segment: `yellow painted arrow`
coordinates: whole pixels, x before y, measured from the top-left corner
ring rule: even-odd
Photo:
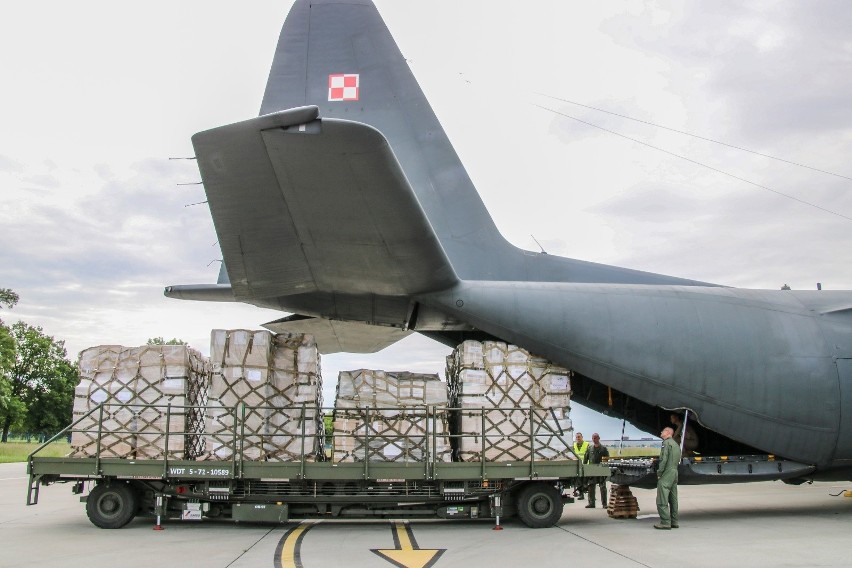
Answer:
[[[434,565],[446,549],[420,549],[415,539],[411,528],[407,522],[394,522],[393,533],[395,549],[371,549],[371,551],[399,568],[428,568]]]

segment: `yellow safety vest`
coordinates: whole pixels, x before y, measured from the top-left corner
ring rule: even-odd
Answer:
[[[584,441],[582,446],[578,446],[576,442],[573,445],[573,449],[579,460],[582,462],[587,451],[589,446],[589,442]]]

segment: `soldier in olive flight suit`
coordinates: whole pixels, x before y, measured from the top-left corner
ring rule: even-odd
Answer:
[[[660,455],[657,474],[658,478],[656,503],[660,518],[660,522],[654,525],[654,529],[662,529],[666,530],[679,527],[678,516],[678,499],[677,495],[678,465],[681,459],[681,452],[679,447],[672,438],[673,434],[673,428],[665,427],[661,433],[663,443]]]
[[[607,448],[601,444],[599,433],[592,434],[592,445],[587,449],[582,463],[600,464],[604,457],[609,458],[609,453]],[[589,502],[586,508],[595,508],[596,504],[595,488],[595,484],[591,484],[587,486],[589,498]],[[600,482],[600,495],[603,508],[607,508],[607,490],[606,481]]]

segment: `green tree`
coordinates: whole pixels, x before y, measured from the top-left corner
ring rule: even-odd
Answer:
[[[7,379],[9,370],[13,367],[15,356],[15,341],[9,328],[0,319],[0,381]]]
[[[10,392],[10,402],[5,409],[0,409],[0,424],[2,428],[2,442],[7,442],[9,431],[14,427],[37,426],[40,433],[58,429],[69,422],[71,418],[75,380],[75,369],[67,359],[64,343],[44,334],[42,329],[20,321],[10,327],[15,344],[15,355],[13,364],[7,373],[7,381]]]
[[[167,341],[165,341],[163,337],[158,337],[154,338],[147,339],[147,345],[188,345],[185,341],[174,338]]]
[[[6,417],[11,416],[16,417],[21,415],[24,410],[23,402],[13,397],[12,386],[10,380],[10,372],[14,365],[16,349],[15,340],[9,327],[0,318],[0,416]],[[10,289],[0,288],[0,307],[12,308],[18,303],[19,296]]]
[[[19,300],[19,296],[15,292],[10,289],[4,288],[0,288],[0,306],[5,305],[7,309],[10,309],[16,305]]]
[[[5,377],[0,377],[0,418],[3,424],[9,423],[9,428],[19,425],[26,414],[26,407],[24,402],[19,398],[14,395],[13,386],[9,380]],[[5,442],[8,435],[7,430],[4,430],[0,441]]]
[[[0,378],[3,378],[11,367],[14,360],[15,345],[10,330],[0,318]],[[0,288],[0,307],[4,306],[8,309],[13,308],[17,303],[19,299],[18,295],[10,289]]]
[[[75,366],[64,359],[58,362],[56,371],[49,387],[41,386],[31,390],[25,398],[25,402],[27,409],[23,426],[26,431],[39,434],[44,437],[52,435],[64,428],[71,422],[75,387],[78,381],[78,374]]]

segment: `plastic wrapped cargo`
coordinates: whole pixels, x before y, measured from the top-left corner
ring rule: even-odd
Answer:
[[[520,347],[500,342],[489,342],[464,341],[447,359],[447,376],[451,397],[451,406],[455,408],[450,422],[452,434],[461,436],[453,439],[456,458],[461,461],[477,461],[483,458],[495,461],[519,461],[531,459],[575,459],[568,447],[572,440],[570,414],[570,371],[531,354]]]
[[[371,461],[398,462],[422,462],[428,459],[438,461],[451,461],[451,450],[448,434],[446,405],[448,401],[447,385],[435,374],[421,374],[360,369],[362,370],[340,372],[334,408],[334,423],[333,458],[335,462]]]
[[[71,435],[72,456],[87,457],[96,455],[99,447],[101,457],[162,459],[167,456],[174,459],[193,459],[202,452],[203,409],[209,385],[209,361],[196,351],[186,345],[150,345],[135,347],[105,345],[82,350],[78,362],[80,381],[75,389],[73,412],[75,422],[103,403],[103,408],[84,418]],[[98,441],[98,423],[102,420],[102,434]]]
[[[213,330],[211,334],[211,362],[213,367],[206,430],[209,459],[232,459],[235,452],[234,434],[236,426],[244,435],[241,449],[243,460],[287,461],[300,460],[304,452],[306,460],[315,460],[321,455],[324,433],[320,412],[322,404],[322,387],[319,352],[312,336],[299,334],[273,334],[267,331],[237,330]]]

